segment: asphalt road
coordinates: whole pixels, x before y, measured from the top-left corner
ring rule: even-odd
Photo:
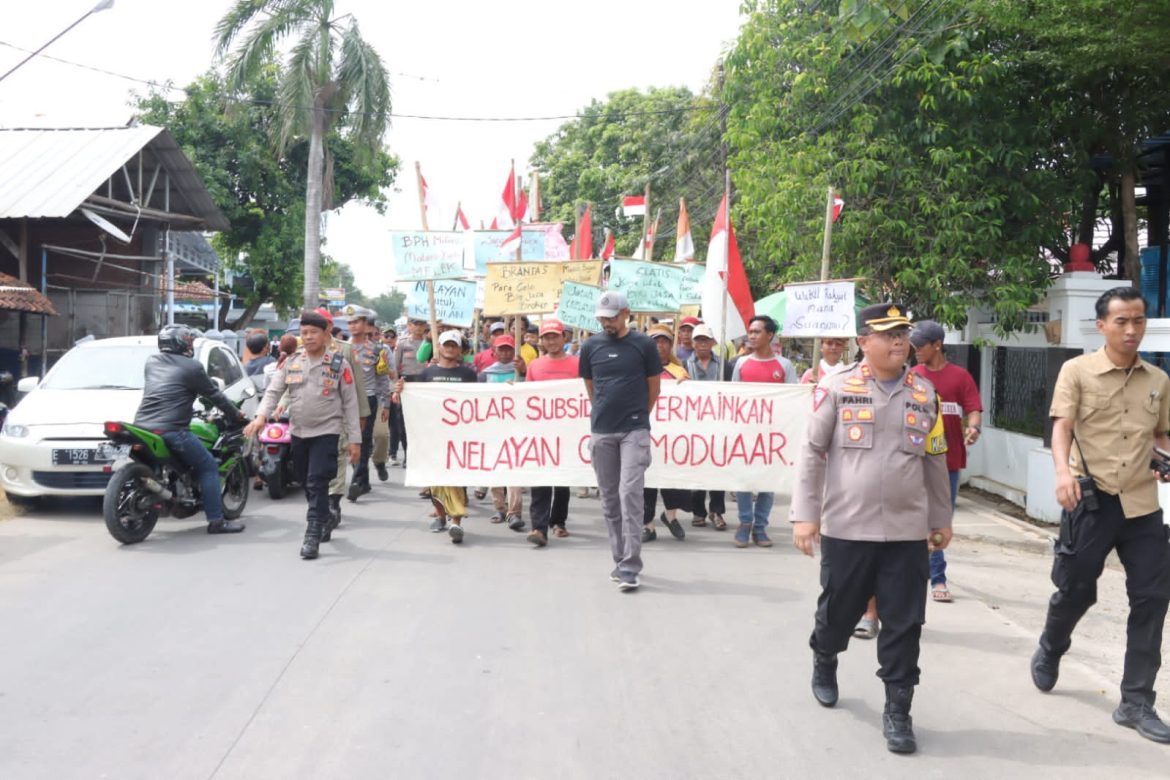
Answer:
[[[94,502],[53,504],[0,522],[0,778],[904,778],[1166,777],[1170,751],[1113,724],[1124,615],[1116,571],[1107,572],[1099,615],[1090,612],[1054,694],[1041,695],[1029,683],[1027,664],[1048,590],[1043,552],[981,536],[979,515],[963,515],[971,533],[950,554],[954,605],[930,604],[914,716],[920,751],[910,758],[887,754],[879,728],[883,699],[872,642],[856,641],[841,659],[842,702],[832,711],[817,706],[809,693],[810,655],[807,645],[817,588],[817,565],[787,546],[786,507],[777,502],[776,548],[736,550],[728,533],[692,528],[681,544],[663,532],[648,546],[642,590],[624,595],[607,579],[611,567],[597,500],[573,498],[569,526],[574,536],[533,550],[518,533],[487,523],[491,503],[477,503],[462,548],[426,530],[428,506],[411,489],[383,483],[356,505],[346,504],[345,524],[315,563],[298,559],[304,504],[296,495],[274,503],[253,492],[241,536],[208,536],[197,521],[162,521],[145,544],[121,548],[107,535]]]

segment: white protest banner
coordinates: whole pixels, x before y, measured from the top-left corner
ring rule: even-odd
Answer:
[[[457,279],[464,276],[463,262],[465,238],[462,232],[422,231],[391,231],[391,240],[395,281],[409,281],[443,279]]]
[[[434,281],[435,307],[436,320],[450,326],[461,327],[472,327],[476,302],[477,283],[473,281],[449,280]],[[415,282],[411,289],[407,302],[407,314],[410,319],[429,320],[430,314],[426,282]]]
[[[679,265],[644,261],[615,259],[610,261],[610,272],[608,288],[622,291],[628,297],[631,313],[673,313],[679,310],[683,271]]]
[[[407,383],[402,398],[411,452],[404,483],[411,486],[474,485],[539,485],[592,486],[597,484],[591,463],[590,404],[582,379],[513,384]],[[652,464],[646,474],[646,487],[790,492],[806,419],[811,412],[811,385],[686,382],[665,382],[651,418]]]
[[[595,332],[600,331],[600,324],[596,317],[596,303],[602,292],[598,286],[567,281],[563,285],[555,318],[561,321],[566,327]]]
[[[782,333],[785,338],[832,337],[852,337],[856,335],[855,324],[855,283],[851,281],[833,281],[802,284],[790,284],[785,285],[786,309]]]

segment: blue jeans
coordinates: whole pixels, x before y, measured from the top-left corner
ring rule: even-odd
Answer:
[[[938,584],[946,585],[946,562],[943,550],[935,550],[930,555],[930,581],[932,586]],[[960,471],[949,471],[952,505],[952,511],[956,505]]]
[[[189,430],[163,432],[162,438],[177,459],[195,471],[199,482],[204,510],[209,523],[222,522],[224,518],[220,481],[217,462],[211,454]]]
[[[737,512],[740,524],[750,525],[756,530],[763,531],[768,526],[768,520],[774,501],[774,492],[763,492],[757,493],[753,509],[752,492],[740,492],[736,491]]]

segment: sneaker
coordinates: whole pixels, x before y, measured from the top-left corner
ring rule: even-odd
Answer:
[[[507,523],[509,528],[514,531],[519,532],[523,531],[525,527],[525,523],[522,517],[516,514],[510,514],[507,518]]]
[[[385,463],[381,463],[379,464],[375,464],[375,468],[380,481],[384,482],[388,480],[388,472],[387,467]]]
[[[346,497],[350,502],[356,502],[357,498],[362,494],[362,486],[360,482],[354,481],[349,488]]]
[[[442,516],[434,518],[430,524],[429,529],[432,533],[440,533],[446,529],[446,518]]]
[[[654,541],[657,539],[656,531],[648,526],[643,526],[641,534],[641,541],[644,543]]]
[[[612,582],[617,583],[621,582],[621,573],[620,569],[615,567],[615,569],[610,573],[609,577]]]
[[[590,494],[589,488],[585,487],[580,489],[577,493],[577,498],[588,498]]]
[[[543,532],[537,529],[533,529],[527,536],[527,541],[528,541],[537,547],[544,547],[547,543],[547,538]]]
[[[751,535],[751,526],[747,524],[740,524],[735,533],[734,540],[735,546],[738,548],[745,548],[749,546]]]
[[[680,522],[676,519],[669,519],[664,511],[660,516],[659,520],[665,525],[670,532],[677,540],[681,540],[685,539],[685,531]]]
[[[401,462],[397,456],[393,456],[389,461],[389,465],[393,467],[399,467]]]
[[[1170,743],[1170,728],[1159,717],[1151,705],[1122,702],[1112,715],[1114,722],[1125,727],[1135,729],[1139,735],[1154,742],[1165,743]]]
[[[771,547],[773,544],[772,540],[767,535],[765,530],[761,529],[753,532],[753,541],[757,546],[766,547]]]
[[[239,533],[245,530],[245,525],[241,523],[225,519],[225,520],[209,522],[207,526],[207,534],[228,534]]]
[[[452,524],[448,530],[449,535],[453,544],[459,544],[463,542],[464,532],[461,526],[457,524]]]
[[[635,590],[641,585],[637,574],[622,571],[619,575],[619,580],[618,587],[622,592]]]

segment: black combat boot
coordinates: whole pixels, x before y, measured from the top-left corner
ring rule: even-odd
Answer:
[[[340,501],[341,497],[337,495],[337,506],[335,511],[333,506],[332,497],[331,498],[329,516],[321,523],[322,527],[320,541],[324,543],[330,542],[333,530],[337,527],[340,521]]]
[[[321,521],[313,519],[309,521],[300,554],[303,559],[314,559],[318,557],[319,549],[319,545],[323,528]]]
[[[342,513],[342,507],[341,505],[342,495],[329,495],[329,502],[330,507],[329,512],[329,519],[332,525],[332,529],[339,527]]]
[[[913,686],[895,684],[885,684],[886,700],[883,716],[883,733],[887,740],[887,747],[890,752],[905,754],[915,753],[917,747],[913,731],[910,711],[914,690]]]
[[[814,652],[814,667],[812,679],[812,691],[817,702],[825,707],[833,707],[838,700],[837,668],[838,664],[837,657]]]
[[[354,479],[351,483],[346,496],[350,502],[356,502],[357,498],[362,494],[362,486],[360,480]]]

